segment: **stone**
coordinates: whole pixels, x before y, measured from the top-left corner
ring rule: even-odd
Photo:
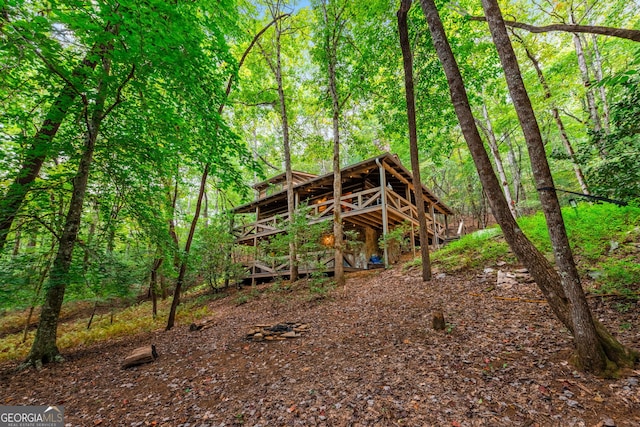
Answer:
[[[498,270],[497,277],[496,285],[498,288],[509,289],[519,283],[516,279],[516,275],[512,273],[506,272],[501,271],[503,270]]]
[[[291,332],[286,332],[281,335],[281,337],[286,338],[295,338],[301,336],[294,331],[289,331]]]

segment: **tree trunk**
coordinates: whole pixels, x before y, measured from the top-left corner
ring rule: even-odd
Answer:
[[[606,157],[606,152],[603,141],[597,135],[602,129],[600,117],[594,95],[591,87],[592,83],[590,78],[589,71],[585,56],[582,40],[579,34],[573,33],[573,39],[581,76],[585,89],[585,93],[588,111],[597,140],[598,138],[597,144],[599,148],[600,155],[602,158]],[[571,24],[575,24],[575,20],[573,12],[572,10],[569,16]]]
[[[413,77],[413,61],[409,37],[407,19],[408,12],[411,8],[412,0],[401,0],[401,4],[397,14],[400,42],[403,58],[405,86],[409,135],[410,152],[412,172],[412,179],[419,223],[419,235],[422,265],[422,280],[426,282],[431,280],[432,276],[428,240],[427,227],[422,188],[418,148],[416,119],[415,100]]]
[[[202,206],[202,202],[206,188],[206,183],[211,164],[207,163],[203,171],[201,178],[200,187],[196,204],[196,210],[193,217],[187,239],[185,244],[184,257],[181,261],[176,285],[165,331],[172,329],[175,324],[175,319],[178,305],[180,304],[181,291],[186,273],[187,260]],[[281,16],[276,18],[257,34],[243,54],[238,64],[238,70],[242,66],[247,55],[258,39],[270,26],[283,17]],[[218,115],[221,116],[232,87],[233,79],[233,74],[228,80],[225,92],[225,97],[218,108]],[[174,225],[173,214],[170,223],[170,229],[173,239],[177,246],[178,242],[175,230],[171,227]],[[177,198],[177,182],[172,202],[174,211]],[[213,135],[217,134],[218,126]],[[164,288],[163,286],[163,299],[164,297]]]
[[[287,185],[287,208],[289,217],[288,221],[293,224],[295,212],[295,204],[293,188],[293,179],[291,161],[289,129],[286,102],[283,83],[281,59],[281,45],[280,41],[281,31],[280,24],[276,23],[276,50],[275,73],[278,94],[282,128],[286,183]],[[297,281],[298,275],[298,266],[296,236],[292,235],[290,238],[289,248],[290,252],[290,278],[291,282]],[[294,232],[293,228],[290,232]]]
[[[524,201],[527,199],[525,190],[522,184],[522,171],[511,142],[511,138],[509,133],[505,131],[504,137],[504,141],[508,148],[507,157],[509,163],[511,167],[513,178],[513,184],[515,192],[515,198],[516,206],[520,201]]]
[[[50,108],[42,124],[34,136],[30,145],[24,155],[20,169],[4,196],[0,201],[0,251],[2,250],[13,222],[31,186],[38,175],[45,160],[50,154],[50,146],[63,121],[71,109],[77,97],[78,92],[74,84],[86,81],[88,75],[97,65],[100,52],[106,53],[104,44],[99,44],[94,46],[79,65],[73,71],[70,78],[64,86]],[[109,23],[104,31],[112,33],[116,29]]]
[[[34,342],[25,363],[38,367],[45,363],[63,360],[56,343],[58,320],[69,275],[73,251],[81,221],[82,208],[99,128],[103,118],[103,112],[106,93],[106,84],[104,80],[100,83],[99,94],[91,120],[87,122],[87,130],[84,143],[84,151],[80,160],[77,173],[73,180],[73,192],[60,241],[57,254],[52,266],[46,290],[45,301],[41,310],[40,319]],[[110,72],[110,60],[103,60],[105,76]]]
[[[587,303],[570,247],[558,199],[554,189],[554,185],[537,121],[522,79],[516,57],[511,44],[496,0],[483,0],[483,6],[489,27],[501,60],[510,94],[526,140],[535,181],[540,193],[540,199],[545,216],[554,252],[555,261],[560,272],[561,282],[569,303],[568,312],[573,324],[574,342],[580,365],[585,370],[596,373],[603,373],[609,369],[607,356],[599,340],[590,310]]]
[[[157,316],[157,308],[158,286],[158,271],[161,266],[163,262],[164,258],[160,257],[154,260],[150,274],[150,294],[152,301],[152,315],[154,320]]]
[[[178,275],[176,282],[175,288],[167,324],[165,330],[167,331],[173,328],[175,324],[175,319],[178,305],[180,304],[181,292],[186,274],[188,258],[198,220],[201,212],[202,202],[206,188],[206,183],[208,176],[210,165],[210,163],[207,163],[203,171],[198,194],[194,216],[191,222],[189,233],[187,237]]]
[[[337,85],[336,67],[337,57],[337,49],[338,39],[340,31],[336,31],[330,32],[326,29],[325,46],[327,58],[327,64],[328,82],[332,108],[333,140],[333,188],[334,210],[333,218],[334,252],[334,278],[337,285],[342,287],[345,283],[343,260],[343,225],[341,211],[342,184],[340,158],[340,134],[339,121],[341,108]],[[330,26],[326,3],[322,1],[323,14],[326,27]],[[337,20],[333,25],[341,25]]]
[[[498,145],[485,102],[483,100],[482,108],[485,126],[486,134],[490,149],[494,159],[505,197],[514,218],[517,217],[515,206],[510,190],[509,185],[500,154]]]
[[[473,116],[460,72],[450,47],[435,4],[432,0],[421,0],[421,4],[429,25],[433,42],[448,80],[452,100],[463,134],[468,145],[493,212],[503,231],[505,238],[520,261],[525,265],[536,281],[554,313],[567,328],[582,340],[582,336],[574,332],[580,325],[575,328],[569,301],[561,283],[561,278],[546,259],[523,234],[510,212],[505,198],[500,189],[500,185],[493,171],[491,163],[485,150]],[[632,366],[638,354],[622,346],[601,326],[597,324],[599,341],[604,347],[607,356],[619,366]],[[491,10],[486,15],[491,16]]]
[[[594,33],[592,36],[593,51],[594,55],[593,60],[593,66],[597,82],[601,82],[603,80],[602,65],[602,61],[598,45],[597,37]],[[602,106],[602,123],[605,133],[609,133],[609,116],[610,116],[608,103],[606,95],[605,85],[598,85],[598,91]]]
[[[575,158],[575,154],[557,107],[552,104],[551,111],[553,117],[556,123],[562,142],[572,163],[575,175],[583,193],[586,194],[590,194],[582,171]],[[536,71],[539,81],[543,88],[544,92],[544,96],[546,100],[551,101],[552,97],[549,85],[547,83],[539,63],[536,57],[524,43],[522,39],[518,37],[524,48],[527,56],[530,60]]]

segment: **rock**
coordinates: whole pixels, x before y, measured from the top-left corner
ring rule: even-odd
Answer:
[[[281,337],[286,338],[295,338],[301,336],[294,331],[289,331],[291,332],[286,332],[281,335]]]
[[[488,267],[483,270],[483,273],[488,274],[490,274],[496,271],[492,268]]]
[[[497,277],[496,285],[498,288],[509,289],[513,286],[518,284],[518,281],[516,279],[516,275],[512,273],[504,272],[502,270],[498,270]]]
[[[606,416],[602,418],[602,426],[607,427],[616,427],[616,424],[614,420]]]

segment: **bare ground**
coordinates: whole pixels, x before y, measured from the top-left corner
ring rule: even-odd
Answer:
[[[333,290],[326,298],[314,299],[301,282],[294,292],[265,292],[239,307],[232,296],[211,303],[213,327],[192,333],[186,326],[79,349],[66,354],[67,363],[16,373],[14,364],[0,365],[0,405],[64,405],[67,426],[309,426],[640,426],[640,370],[629,370],[618,380],[608,380],[577,372],[567,361],[571,353],[571,337],[555,319],[533,283],[495,287],[496,272],[439,275],[430,283],[422,283],[418,272],[398,269],[362,272],[349,277],[346,289]],[[640,349],[640,306],[607,298],[590,298],[595,314],[626,344]],[[250,342],[244,338],[252,325],[288,321],[309,323],[311,330],[299,338],[284,341]],[[161,356],[153,363],[126,370],[119,369],[123,360],[135,347],[155,343]],[[431,330],[432,310],[439,308],[443,309],[448,329],[438,332]]]

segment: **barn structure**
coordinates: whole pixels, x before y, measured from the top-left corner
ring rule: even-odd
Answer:
[[[394,262],[398,254],[392,253],[386,245],[379,245],[380,238],[402,224],[413,250],[419,243],[417,201],[424,203],[430,244],[436,247],[446,238],[447,218],[453,212],[423,185],[417,198],[412,183],[412,176],[395,155],[386,153],[342,169],[342,196],[338,204],[333,198],[333,173],[320,176],[301,172],[293,172],[293,188],[296,207],[303,204],[308,207],[308,220],[310,224],[333,220],[334,209],[341,208],[344,231],[349,231],[361,244],[348,246],[354,249],[344,251],[342,263],[345,271],[354,271],[378,266],[370,261],[379,257],[381,266]],[[246,269],[245,279],[258,280],[289,276],[289,259],[283,256],[278,262],[264,260],[260,253],[260,242],[282,232],[282,223],[288,219],[286,181],[284,173],[255,185],[256,197],[254,201],[235,208],[237,242],[243,250],[240,256],[236,255]],[[312,266],[299,265],[300,274],[306,274],[321,265],[323,271],[331,273],[335,266],[335,254],[331,248],[332,236],[327,234],[327,249],[318,254],[318,260]]]

